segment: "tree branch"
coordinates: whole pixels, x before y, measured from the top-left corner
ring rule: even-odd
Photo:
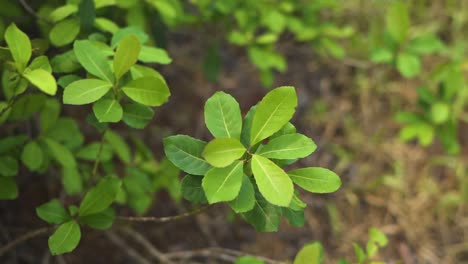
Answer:
[[[33,8],[25,1],[27,0],[18,0],[19,2],[28,13],[39,19],[43,20],[48,23],[52,23],[49,20],[37,14]]]
[[[125,252],[131,257],[138,261],[138,263],[147,264],[151,264],[151,262],[145,258],[133,248],[128,245],[125,241],[112,231],[106,231],[105,234],[111,242],[112,242],[117,246],[122,249],[123,252]]]
[[[206,205],[208,206],[201,207],[193,211],[185,213],[179,215],[163,217],[155,217],[149,216],[145,217],[131,216],[118,216],[117,219],[122,221],[137,222],[145,222],[160,223],[164,223],[178,220],[193,216],[202,212],[211,207],[211,205]]]
[[[44,227],[32,231],[25,234],[17,238],[4,246],[0,248],[0,257],[17,246],[31,239],[48,233],[52,229],[49,227]]]

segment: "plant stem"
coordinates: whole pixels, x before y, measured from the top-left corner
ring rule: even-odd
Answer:
[[[143,222],[162,223],[171,222],[196,215],[202,212],[211,207],[211,205],[201,207],[193,211],[185,213],[179,215],[163,217],[155,217],[149,216],[145,217],[131,216],[118,216],[117,219],[122,221],[137,222]]]
[[[27,0],[19,0],[19,2],[27,12],[35,17],[44,21],[51,24],[51,21],[37,14],[33,8],[25,1]]]
[[[44,227],[32,231],[25,234],[17,238],[4,246],[0,248],[0,257],[17,246],[31,239],[48,233],[52,229],[49,227]]]
[[[96,159],[93,166],[92,176],[91,177],[92,179],[96,179],[97,175],[97,172],[99,167],[100,157],[102,153],[103,145],[104,145],[105,135],[108,129],[109,128],[105,128],[104,133],[103,131],[99,147],[98,152],[96,156]]]

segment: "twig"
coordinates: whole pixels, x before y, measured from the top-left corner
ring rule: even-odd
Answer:
[[[27,12],[37,18],[43,20],[48,23],[52,23],[49,20],[37,14],[33,8],[25,1],[27,0],[19,0],[20,3]]]
[[[160,223],[164,223],[174,221],[193,216],[202,212],[212,206],[210,205],[202,207],[201,207],[193,211],[185,213],[179,215],[163,217],[155,217],[149,216],[145,217],[133,216],[118,216],[117,219],[122,221],[137,222],[145,222]]]
[[[3,108],[0,112],[0,117],[1,117],[12,107],[16,100],[16,96],[15,96],[11,98],[8,102],[7,106]]]
[[[99,166],[100,158],[100,157],[102,153],[103,145],[104,145],[105,135],[107,131],[108,128],[105,128],[104,133],[103,131],[102,135],[98,151],[93,167],[92,175],[91,177],[92,179],[96,179],[97,175],[97,171]]]
[[[160,251],[147,239],[141,234],[133,229],[131,228],[125,227],[127,228],[121,228],[120,230],[126,234],[131,237],[145,248],[152,256],[160,261],[160,262],[169,264],[173,264],[175,262],[173,262],[168,258],[167,258],[165,254]]]
[[[21,236],[12,241],[6,245],[0,248],[0,257],[17,246],[31,239],[41,235],[48,234],[51,229],[48,227],[44,227],[32,231]]]
[[[264,257],[254,255],[239,251],[235,250],[228,249],[216,247],[209,247],[211,248],[200,249],[196,250],[182,251],[166,253],[166,257],[173,259],[186,259],[196,257],[211,257],[234,262],[238,257],[247,256],[253,256],[266,263],[275,264],[285,264],[285,262],[278,261],[274,260]]]
[[[131,257],[138,261],[138,263],[146,264],[150,264],[152,263],[140,254],[133,248],[128,245],[125,241],[118,236],[118,235],[111,231],[108,231],[104,233],[109,239],[112,242],[120,248],[121,248],[123,252],[125,252]]]

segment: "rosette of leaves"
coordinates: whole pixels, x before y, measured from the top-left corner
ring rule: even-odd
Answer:
[[[370,58],[372,62],[394,65],[400,74],[406,78],[412,78],[418,75],[421,71],[421,57],[427,55],[437,53],[444,54],[447,50],[443,42],[439,39],[437,35],[433,33],[426,33],[415,36],[410,35],[410,16],[408,8],[408,4],[401,1],[395,1],[388,9],[386,15],[386,30],[383,38],[379,37],[379,39],[383,39],[383,43],[380,43],[371,51]]]
[[[436,87],[428,85],[417,88],[418,100],[417,104],[420,111],[416,112],[403,111],[396,114],[396,120],[403,124],[399,136],[403,141],[407,141],[417,139],[420,145],[428,146],[438,137],[442,145],[449,154],[457,154],[460,150],[460,146],[458,140],[458,120],[466,104],[465,99],[466,85],[460,63],[450,63],[442,66],[434,76]]]
[[[88,73],[88,78],[73,80],[65,86],[63,97],[64,104],[80,105],[93,103],[93,111],[97,120],[102,123],[114,123],[122,120],[128,125],[135,128],[144,128],[151,119],[154,113],[151,107],[163,105],[168,99],[170,92],[164,78],[156,71],[148,67],[136,64],[137,61],[147,61],[148,57],[157,57],[157,54],[150,52],[142,45],[147,39],[146,35],[138,34],[136,30],[130,28],[120,31],[113,36],[110,47],[104,43],[90,40],[78,40],[74,42],[73,51],[78,61]],[[112,61],[108,60],[108,55],[113,55]]]
[[[85,225],[94,229],[103,230],[107,229],[111,227],[115,218],[115,211],[110,207],[116,198],[118,193],[121,189],[121,180],[116,177],[109,176],[101,179],[96,186],[90,189],[83,198],[79,206],[70,205],[66,210],[56,198],[36,208],[36,212],[38,217],[50,224],[58,225],[53,234],[49,237],[48,242],[50,252],[54,255],[58,255],[70,252],[74,250],[78,244],[81,238],[81,230],[80,226]]]
[[[185,135],[170,136],[164,139],[164,150],[169,160],[182,170],[187,173],[182,182],[182,195],[188,200],[194,203],[209,203],[228,202],[233,211],[240,214],[259,231],[277,231],[282,214],[295,226],[301,226],[304,222],[303,210],[307,205],[300,200],[298,193],[293,189],[295,184],[307,191],[317,193],[327,193],[336,191],[341,184],[340,178],[333,172],[325,168],[313,167],[285,171],[283,167],[309,155],[316,149],[315,143],[305,135],[296,132],[295,127],[289,122],[293,115],[297,104],[297,97],[294,87],[278,87],[270,92],[242,118],[239,104],[232,96],[223,92],[218,92],[208,99],[205,105],[205,122],[208,129],[215,138],[208,143]]]

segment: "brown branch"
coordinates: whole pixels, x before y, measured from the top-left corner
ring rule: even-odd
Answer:
[[[17,238],[4,246],[0,248],[0,257],[17,246],[33,238],[49,233],[51,229],[50,227],[44,227],[32,231],[25,234]]]
[[[201,207],[193,211],[185,213],[179,215],[163,217],[141,216],[143,217],[135,216],[118,216],[117,219],[122,221],[137,222],[143,222],[162,223],[171,222],[193,216],[202,212],[211,207],[211,205]]]
[[[174,252],[170,252],[165,254],[169,259],[188,259],[196,257],[211,257],[233,262],[239,257],[246,256],[252,256],[267,263],[272,264],[284,264],[287,262],[278,261],[274,260],[264,257],[258,256],[235,250],[223,248],[215,247],[208,248],[202,249]]]
[[[105,234],[109,240],[115,244],[117,246],[122,249],[123,252],[125,252],[131,257],[138,261],[138,263],[147,264],[151,264],[151,262],[144,257],[133,248],[128,245],[125,241],[112,231],[106,231]]]
[[[159,250],[147,239],[141,234],[135,230],[131,228],[126,227],[124,228],[119,229],[126,234],[131,237],[146,249],[151,255],[162,263],[173,264],[174,264],[164,253]]]

